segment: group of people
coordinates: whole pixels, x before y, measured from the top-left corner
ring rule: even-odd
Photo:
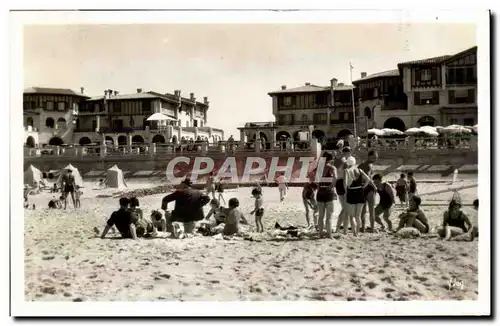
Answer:
[[[375,222],[380,226],[381,231],[385,231],[387,225],[388,232],[397,232],[404,228],[413,228],[422,233],[428,233],[430,229],[426,216],[420,208],[421,198],[417,196],[417,184],[412,172],[408,173],[408,182],[405,174],[401,174],[399,179],[396,183],[395,189],[401,205],[409,205],[409,209],[400,215],[398,226],[394,229],[390,218],[392,209],[396,203],[393,187],[388,182],[384,182],[381,174],[374,174],[373,164],[377,161],[378,157],[376,151],[369,151],[367,160],[358,165],[348,146],[330,153],[326,151],[323,155],[326,161],[323,177],[333,178],[333,182],[322,182],[316,183],[311,181],[304,186],[302,196],[306,214],[306,221],[309,228],[316,228],[321,237],[332,237],[332,218],[335,200],[339,201],[341,209],[335,231],[347,234],[348,229],[352,230],[354,236],[364,232],[375,232]],[[445,213],[442,227],[438,229],[438,234],[447,240],[454,238],[472,240],[478,235],[477,227],[473,227],[466,215],[461,210],[461,203],[455,199],[450,202],[449,208]],[[369,227],[366,222],[366,211],[369,211]],[[473,204],[477,211],[478,205],[478,199]],[[311,208],[313,212],[313,220],[310,219],[310,212]],[[380,201],[375,205],[377,193]],[[313,172],[311,179],[316,176]]]
[[[76,184],[75,178],[73,174],[71,169],[68,169],[61,179],[61,183],[60,187],[61,191],[61,196],[58,198],[53,197],[48,204],[48,209],[60,209],[62,208],[67,209],[67,202],[68,196],[70,196],[73,204],[74,208],[79,208],[81,205],[80,198],[83,193],[81,186]],[[51,192],[58,192],[57,184],[55,184]]]
[[[422,199],[417,196],[417,183],[412,173],[401,175],[395,186],[395,193],[391,184],[383,180],[383,176],[374,173],[374,165],[379,157],[375,151],[369,151],[367,160],[358,165],[349,146],[322,154],[326,162],[323,172],[323,177],[329,177],[333,181],[325,182],[315,182],[317,171],[313,171],[307,184],[303,187],[302,196],[308,228],[316,230],[320,237],[332,238],[333,232],[346,234],[350,229],[354,236],[366,232],[375,232],[376,223],[381,231],[398,232],[405,228],[412,228],[423,234],[431,232],[428,220],[421,208]],[[124,237],[154,236],[158,230],[176,233],[176,229],[182,229],[183,235],[198,231],[205,235],[214,235],[219,231],[225,235],[241,234],[240,224],[249,224],[239,208],[238,198],[232,198],[226,203],[221,182],[215,180],[214,173],[209,173],[205,192],[193,189],[191,182],[187,177],[176,190],[163,198],[161,208],[164,214],[157,210],[151,214],[151,219],[145,219],[140,211],[135,218],[133,212],[138,210],[138,199],[120,198],[120,209],[111,216],[102,235],[103,238],[114,225]],[[473,240],[479,233],[461,209],[461,202],[453,199],[443,217],[442,226],[437,233],[446,240],[457,239]],[[256,232],[264,232],[263,220],[264,216],[263,189],[258,183],[252,190],[251,194],[254,199],[254,209],[249,214],[255,216]],[[399,215],[399,221],[395,227],[391,220],[391,213],[396,203],[396,194],[402,206],[408,204],[408,209]],[[278,187],[280,201],[284,201],[289,187],[283,174],[274,180]],[[341,209],[335,229],[332,224],[334,206],[337,199]],[[175,207],[172,212],[168,211],[167,205],[175,200]],[[208,214],[204,217],[203,208],[207,204],[211,205]],[[202,227],[196,228],[197,222],[202,222]],[[477,199],[473,207],[478,208]],[[376,205],[377,193],[380,199]],[[310,215],[312,210],[313,215],[311,220]],[[368,211],[369,221],[366,217]]]

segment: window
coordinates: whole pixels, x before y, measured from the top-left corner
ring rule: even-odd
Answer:
[[[432,78],[432,74],[430,69],[423,69],[421,72],[421,76],[420,80],[423,81],[430,81]]]
[[[92,131],[95,131],[97,127],[97,122],[98,121],[94,120],[92,122]]]
[[[327,93],[317,93],[315,96],[315,104],[318,105],[327,105]]]
[[[120,113],[125,111],[125,102],[118,102],[114,101],[116,102],[110,103],[108,104],[111,105],[113,114],[114,113]]]
[[[449,124],[451,125],[456,124],[458,124],[458,119],[454,118],[450,118],[449,120]]]
[[[326,124],[327,122],[327,114],[325,113],[315,113],[313,116],[313,123],[316,124]]]
[[[53,111],[54,109],[54,102],[50,101],[47,101],[46,104],[46,109],[49,110]]]
[[[186,120],[185,125],[187,127],[189,127],[189,121]]]
[[[95,103],[94,106],[94,110],[90,112],[99,112],[100,110],[100,105],[97,103]]]
[[[284,97],[284,106],[291,106],[292,104],[292,97],[288,96],[286,97]]]
[[[467,126],[472,126],[476,123],[475,122],[474,118],[464,118],[464,124],[462,125]]]
[[[65,109],[65,102],[60,102],[56,103],[58,104],[58,111],[64,111]]]
[[[193,127],[198,127],[198,120],[194,119],[193,122]]]
[[[448,92],[449,100],[449,104],[471,104],[475,103],[475,90],[473,89],[463,89],[461,90],[451,90]]]
[[[414,105],[438,105],[439,103],[439,91],[428,91],[424,92],[414,92]]]

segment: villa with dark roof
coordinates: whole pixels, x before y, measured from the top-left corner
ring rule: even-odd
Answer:
[[[476,46],[452,55],[446,55],[400,63],[397,69],[368,75],[362,72],[361,78],[352,83],[358,88],[360,111],[360,119],[371,128],[393,128],[402,130],[425,125],[448,125],[452,124],[473,125],[477,123],[477,48]]]
[[[121,94],[111,89],[105,90],[103,96],[90,97],[84,94],[84,89],[79,93],[69,89],[30,87],[24,91],[24,108],[25,142],[26,146],[31,147],[47,144],[51,145],[74,144],[84,145],[105,142],[109,144],[130,145],[134,143],[142,143],[157,142],[162,143],[185,139],[202,139],[214,143],[224,139],[223,130],[207,126],[207,114],[209,106],[208,98],[204,97],[203,102],[197,101],[192,92],[189,98],[181,97],[181,91],[177,90],[172,94],[164,94],[152,91],[144,92],[139,88],[135,94]],[[159,121],[148,121],[149,117],[155,113],[161,113],[167,119]]]

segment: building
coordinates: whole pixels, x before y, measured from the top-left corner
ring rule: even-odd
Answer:
[[[240,129],[241,137],[250,140],[255,139],[257,134],[267,142],[283,140],[290,137],[298,141],[300,131],[310,131],[315,138],[328,140],[354,134],[354,117],[352,100],[357,96],[354,86],[341,84],[334,78],[329,86],[317,86],[306,82],[304,86],[288,89],[284,85],[280,90],[268,93],[272,100],[272,109],[276,122],[250,122]],[[332,93],[334,98],[332,102]]]
[[[352,83],[358,88],[359,100],[362,116],[367,122],[368,127],[379,128],[392,128],[402,130],[427,125],[443,125],[458,124],[471,126],[477,123],[477,47],[473,47],[453,55],[447,55],[420,60],[400,63],[397,69],[366,76],[366,72],[361,74],[362,78]]]
[[[407,97],[404,89],[403,82],[398,69],[367,75],[366,71],[361,73],[361,79],[354,81],[353,83],[358,90],[360,113],[358,118],[359,130],[365,130],[372,128],[390,128],[395,127],[390,119],[408,115]],[[405,126],[396,126],[398,130]]]
[[[202,103],[196,100],[192,92],[189,98],[181,97],[181,91],[177,90],[172,94],[163,94],[150,91],[145,93],[139,88],[135,94],[126,94],[122,95],[118,92],[110,89],[105,91],[103,96],[92,97],[84,96],[82,87],[82,94],[76,94],[81,101],[72,100],[73,110],[62,117],[51,114],[52,119],[71,121],[63,134],[57,124],[52,128],[58,131],[42,137],[32,145],[47,144],[53,145],[72,144],[87,145],[93,143],[101,143],[103,139],[109,144],[124,145],[130,145],[134,143],[141,143],[158,142],[162,143],[180,140],[199,139],[207,140],[213,143],[224,139],[224,131],[207,126],[209,104],[207,96]],[[163,113],[169,120],[157,121],[150,121],[146,120],[155,113]],[[36,112],[44,117],[47,113],[45,107],[53,108],[52,104],[45,104]],[[31,107],[26,102],[31,100],[29,90],[25,95],[25,108]],[[51,98],[45,99],[41,101],[56,101]],[[32,114],[30,110],[25,109],[25,114]],[[29,144],[27,139],[26,144],[32,146],[31,138]],[[67,93],[75,93],[70,90],[66,90]],[[25,127],[29,121],[25,119]],[[37,134],[40,128],[35,128]]]
[[[71,143],[73,139],[74,119],[79,109],[88,97],[83,94],[84,89],[82,88],[80,93],[67,89],[36,87],[32,87],[25,90],[23,94],[24,132],[25,132],[24,139],[26,146],[33,147],[43,144],[58,145],[65,143]]]

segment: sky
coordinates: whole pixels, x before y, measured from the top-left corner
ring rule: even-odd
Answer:
[[[476,44],[476,26],[472,24],[432,23],[410,24],[179,24],[79,25],[33,25],[25,27],[23,47],[24,87],[41,87],[70,88],[78,91],[85,86],[85,93],[91,96],[102,95],[104,89],[118,90],[120,94],[135,93],[137,88],[171,94],[178,88],[186,98],[192,92],[200,102],[206,95],[211,104],[208,113],[208,126],[224,129],[226,138],[233,134],[237,140],[240,133],[236,130],[247,122],[274,121],[270,92],[279,90],[283,84],[290,88],[302,86],[307,82],[315,85],[328,86],[330,78],[337,78],[339,82],[350,84],[349,61],[353,66],[353,80],[359,79],[361,72],[374,73],[398,68],[396,63],[459,52]]]

